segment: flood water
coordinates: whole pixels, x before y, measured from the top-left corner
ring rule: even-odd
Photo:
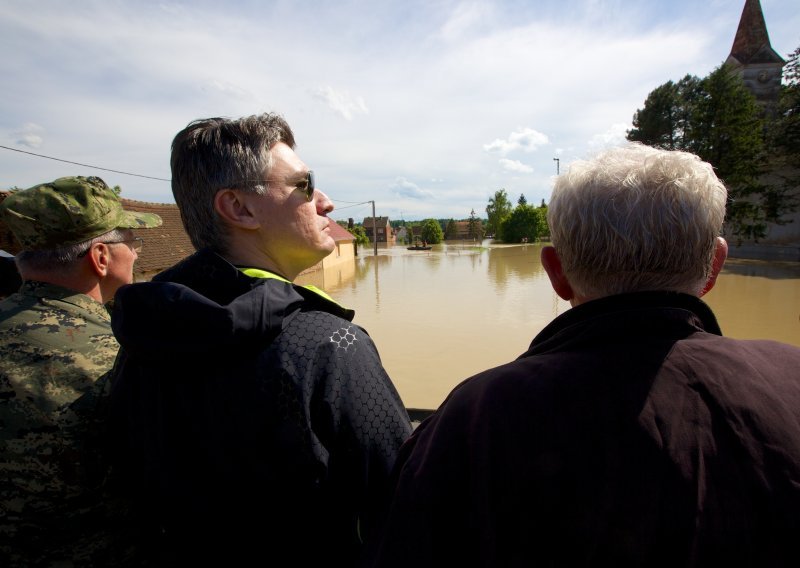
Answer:
[[[471,375],[517,357],[526,350],[534,336],[551,320],[571,307],[554,293],[539,259],[542,244],[498,245],[488,242],[435,245],[431,251],[409,251],[402,245],[380,248],[374,257],[372,248],[361,249],[354,266],[338,267],[303,277],[297,282],[321,287],[342,304],[356,310],[355,322],[365,328],[374,339],[386,368],[408,408],[436,408],[455,385]],[[800,262],[775,262],[729,259],[714,289],[703,298],[716,314],[724,335],[737,338],[769,338],[800,346]]]

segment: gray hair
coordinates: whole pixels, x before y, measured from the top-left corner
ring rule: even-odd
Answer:
[[[207,247],[221,253],[227,252],[228,231],[215,211],[214,200],[219,189],[234,188],[255,193],[265,193],[266,184],[259,184],[257,180],[265,180],[271,167],[270,149],[278,142],[282,142],[294,149],[295,143],[293,133],[284,119],[276,114],[265,113],[236,119],[216,118],[201,119],[192,122],[175,136],[172,145],[171,162],[173,195],[179,208],[184,226],[195,248],[199,249]]]
[[[44,272],[62,271],[69,270],[79,263],[80,258],[96,243],[122,241],[126,239],[126,235],[118,228],[85,241],[49,250],[25,250],[20,252],[14,257],[18,269],[21,274],[31,271]]]
[[[573,162],[566,173],[556,179],[547,215],[553,244],[561,261],[563,271],[576,294],[589,299],[636,291],[661,290],[698,294],[709,277],[716,245],[724,221],[727,190],[714,173],[711,165],[688,152],[660,150],[636,143],[603,152],[591,160]]]

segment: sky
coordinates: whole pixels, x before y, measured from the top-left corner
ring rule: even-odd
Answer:
[[[121,188],[124,198],[174,204],[170,187],[169,152],[173,136],[194,119],[219,116],[233,118],[266,112],[280,113],[294,129],[298,156],[314,171],[317,184],[337,205],[331,217],[359,221],[374,214],[404,219],[484,217],[488,199],[504,188],[513,204],[522,193],[531,205],[548,201],[554,176],[571,162],[623,141],[633,116],[653,88],[691,73],[703,78],[725,60],[730,51],[745,0],[540,0],[468,1],[445,0],[285,1],[1,0],[0,11],[0,189],[25,188],[66,175],[96,175]],[[761,0],[773,49],[785,59],[800,43],[800,6],[796,0]]]

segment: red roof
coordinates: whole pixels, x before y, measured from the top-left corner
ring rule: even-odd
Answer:
[[[162,219],[163,223],[160,227],[136,230],[135,235],[144,239],[144,246],[134,267],[134,272],[138,274],[144,273],[151,274],[158,272],[172,266],[195,251],[187,233],[184,229],[178,207],[174,204],[163,204],[138,201],[122,198],[123,208],[132,211],[154,213],[159,215]]]
[[[355,237],[348,231],[336,222],[332,220],[329,226],[331,236],[333,237],[336,242],[345,241],[354,241]]]

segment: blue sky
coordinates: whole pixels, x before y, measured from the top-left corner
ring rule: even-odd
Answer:
[[[294,129],[300,157],[315,171],[318,184],[337,204],[334,219],[371,215],[371,205],[351,205],[374,199],[377,214],[410,220],[429,217],[466,218],[472,209],[481,217],[493,192],[504,187],[514,202],[522,192],[532,204],[548,199],[558,157],[560,167],[623,139],[633,114],[654,87],[689,73],[703,77],[723,61],[730,50],[745,0],[602,0],[454,1],[446,0],[154,2],[145,0],[59,1],[3,0],[0,4],[0,146],[115,170],[169,179],[169,149],[173,136],[193,119],[214,116],[236,117],[268,111],[281,113]],[[65,175],[98,175],[131,199],[173,203],[169,183],[49,160],[0,148],[0,189],[29,186]],[[773,48],[784,57],[800,44],[800,7],[795,0],[761,0]]]

